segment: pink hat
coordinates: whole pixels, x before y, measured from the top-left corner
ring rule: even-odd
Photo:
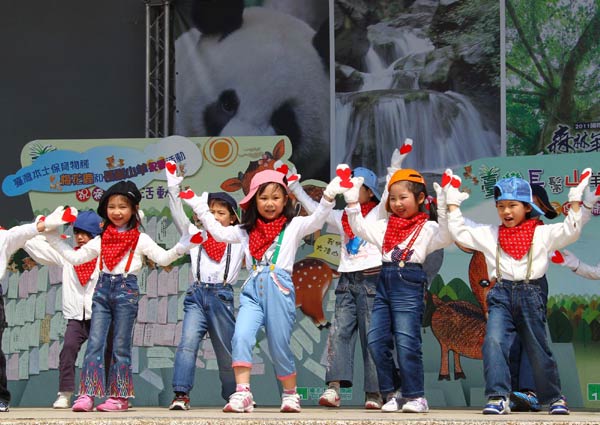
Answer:
[[[248,193],[239,203],[240,207],[245,210],[247,207],[247,205],[255,194],[260,186],[266,183],[278,183],[282,185],[287,190],[287,186],[284,180],[285,175],[279,171],[271,170],[264,170],[257,173],[253,176],[250,184],[250,188]]]

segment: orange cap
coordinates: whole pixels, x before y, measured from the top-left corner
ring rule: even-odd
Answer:
[[[388,191],[393,184],[399,181],[410,181],[423,184],[426,184],[424,179],[421,174],[417,171],[413,169],[399,169],[393,174],[388,183]]]

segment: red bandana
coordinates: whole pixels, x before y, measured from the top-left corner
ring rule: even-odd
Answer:
[[[207,237],[206,241],[202,243],[202,247],[207,254],[212,260],[216,262],[220,262],[223,256],[226,249],[227,243],[225,242],[217,242],[211,234],[207,232]]]
[[[286,216],[280,216],[280,217],[270,222],[266,223],[260,219],[257,219],[256,226],[249,232],[249,247],[252,257],[260,261],[267,250],[273,243],[275,239],[279,234],[287,221]]]
[[[520,260],[529,250],[531,246],[535,230],[537,226],[543,224],[540,220],[534,219],[528,219],[519,225],[514,227],[508,228],[503,225],[499,227],[498,241],[503,251],[515,259]]]
[[[109,224],[107,228],[104,231],[101,238],[101,250],[102,260],[109,271],[112,271],[115,266],[125,257],[134,246],[136,244],[140,234],[139,230],[136,228],[123,232],[119,232],[113,224]]]
[[[355,235],[354,234],[349,224],[348,220],[348,216],[345,210],[344,211],[341,220],[344,232],[347,235],[349,239],[353,239]],[[375,201],[370,201],[360,205],[361,209],[361,213],[364,218],[377,204]]]
[[[88,262],[78,265],[75,265],[74,268],[75,270],[81,285],[84,286],[89,282],[90,278],[94,271],[96,267],[97,262],[97,258],[93,259]],[[74,250],[77,250],[81,247],[77,246]]]
[[[391,251],[395,247],[402,242],[419,226],[426,222],[429,216],[425,213],[421,212],[409,219],[404,219],[394,214],[390,216],[386,230],[382,249],[384,253]]]

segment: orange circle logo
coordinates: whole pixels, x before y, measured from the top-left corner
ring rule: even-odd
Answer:
[[[233,137],[218,137],[216,138],[212,138],[207,141],[203,148],[203,155],[206,160],[212,164],[219,167],[225,167],[236,161],[238,154],[238,143]]]

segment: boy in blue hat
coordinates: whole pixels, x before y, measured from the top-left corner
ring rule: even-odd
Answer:
[[[545,327],[545,305],[540,287],[540,281],[547,271],[549,255],[556,250],[576,241],[580,235],[582,224],[580,204],[592,170],[587,168],[581,175],[580,183],[569,191],[570,211],[563,223],[544,225],[536,218],[544,213],[533,201],[532,189],[527,181],[514,177],[499,180],[494,187],[496,209],[501,222],[501,226],[466,224],[459,208],[461,203],[468,198],[468,194],[459,191],[460,177],[453,175],[451,170],[446,170],[446,180],[452,180],[451,184],[445,183],[442,192],[448,211],[448,227],[455,241],[468,248],[480,251],[484,254],[489,275],[498,281],[488,294],[488,318],[483,348],[484,372],[488,402],[483,410],[484,414],[510,414],[509,399],[511,388],[511,380],[509,364],[509,351],[516,335],[520,338],[530,360],[539,402],[550,404],[549,414],[569,414],[567,403],[561,392],[560,383],[556,362],[548,344]]]

